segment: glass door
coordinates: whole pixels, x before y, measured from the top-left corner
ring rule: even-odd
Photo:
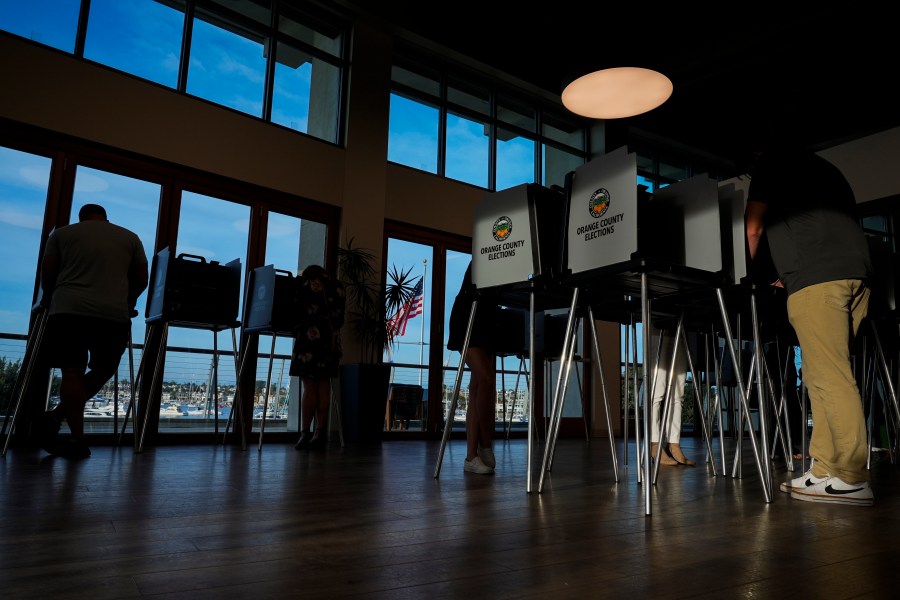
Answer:
[[[425,431],[428,413],[427,403],[433,392],[429,384],[428,351],[431,339],[432,274],[434,262],[434,248],[428,245],[389,237],[387,260],[389,285],[391,281],[391,273],[408,274],[408,283],[416,287],[417,292],[409,304],[392,317],[396,323],[393,344],[385,353],[383,361],[391,366],[390,382],[385,420],[386,430],[409,431]]]
[[[527,355],[515,355],[497,355],[496,362],[496,388],[495,429],[502,432],[511,431],[526,431],[528,426],[528,381],[530,370],[530,361]],[[450,409],[461,357],[459,352],[448,350],[449,322],[451,310],[456,296],[459,291],[467,268],[472,256],[468,253],[447,250],[444,309],[443,371],[444,375],[443,387],[443,414],[447,415]],[[470,376],[468,369],[464,367],[461,383],[457,396],[457,405],[453,415],[453,431],[464,431]]]
[[[237,329],[224,329],[217,332],[210,329],[170,326],[168,330],[159,414],[159,431],[181,433],[215,431],[224,431],[236,394]],[[238,291],[237,319],[241,314],[250,224],[250,206],[186,190],[182,192],[176,249],[171,255],[170,262],[177,257],[194,262],[217,263],[221,266],[240,260],[241,281]],[[213,351],[218,348],[218,362]]]
[[[284,335],[260,334],[257,340],[257,353],[256,384],[262,403],[254,408],[253,427],[259,429],[262,425],[262,415],[266,414],[264,432],[299,431],[301,382],[299,378],[289,376],[290,362],[294,341],[293,337]],[[264,265],[272,265],[276,270],[276,277],[285,277],[297,278],[307,266],[314,264],[325,266],[325,246],[327,226],[323,223],[273,211],[268,213],[265,242],[265,254]]]

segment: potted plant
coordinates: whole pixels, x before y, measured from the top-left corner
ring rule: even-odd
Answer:
[[[356,246],[352,237],[344,247],[338,249],[338,276],[345,288],[347,303],[345,323],[356,339],[360,349],[360,361],[341,365],[341,393],[343,424],[346,435],[351,442],[369,443],[381,441],[390,376],[390,365],[383,362],[384,353],[394,344],[394,332],[389,320],[412,298],[415,288],[410,273],[412,269],[404,270],[392,265],[387,274],[387,282],[382,284],[375,266],[375,255],[368,249]]]

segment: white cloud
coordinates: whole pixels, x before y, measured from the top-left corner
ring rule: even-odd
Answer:
[[[45,165],[35,165],[20,167],[19,173],[22,178],[29,183],[44,188],[48,185],[50,166],[49,162]]]
[[[109,183],[104,179],[94,174],[82,171],[78,175],[76,179],[75,188],[76,193],[97,193],[105,191],[110,187]]]
[[[4,223],[10,225],[39,231],[42,229],[43,217],[41,214],[29,214],[12,208],[0,207],[0,223]]]

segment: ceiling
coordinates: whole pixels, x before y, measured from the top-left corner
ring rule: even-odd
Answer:
[[[752,11],[750,3],[714,3],[710,12],[690,13],[686,3],[625,3],[633,8],[609,8],[607,3],[561,0],[524,4],[486,0],[422,1],[387,0],[363,3],[370,14],[556,95],[573,76],[603,67],[638,66],[656,69],[669,77],[674,85],[673,95],[665,104],[651,112],[621,120],[629,126],[717,156],[730,157],[760,132],[774,127],[803,144],[818,150],[900,125],[900,105],[890,92],[900,71],[900,50],[890,42],[895,29],[884,12],[860,8],[850,15],[846,4],[818,5],[810,12],[783,1],[775,11]]]

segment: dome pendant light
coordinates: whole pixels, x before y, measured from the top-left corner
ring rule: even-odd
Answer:
[[[663,104],[673,93],[673,85],[670,79],[657,71],[636,67],[618,67],[599,70],[577,78],[564,88],[561,97],[563,105],[573,113],[589,118],[604,119],[615,119],[635,116],[649,111]]]

